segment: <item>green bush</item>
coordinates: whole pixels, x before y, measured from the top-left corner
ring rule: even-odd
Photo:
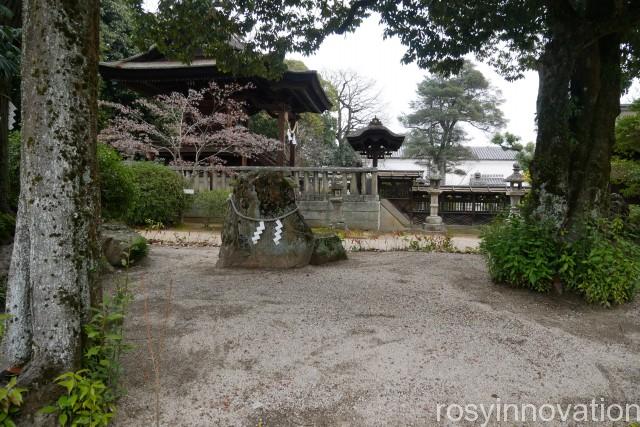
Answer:
[[[186,206],[187,200],[183,191],[184,185],[184,179],[168,167],[152,162],[134,162],[127,165],[132,173],[134,184],[136,188],[135,196],[127,215],[127,222],[136,225],[143,225],[150,221],[162,223],[168,225],[179,223]]]
[[[604,222],[596,226],[589,227],[585,232],[583,238],[568,247],[568,251],[574,262],[574,270],[567,270],[564,278],[569,288],[583,295],[588,302],[600,303],[607,306],[614,304],[620,304],[631,300],[640,287],[640,246],[630,240],[625,232],[622,220],[617,219],[610,222]]]
[[[540,292],[548,292],[556,281],[563,284],[564,288],[582,295],[589,302],[605,305],[620,304],[631,300],[640,287],[640,246],[630,240],[621,220],[615,220],[585,227],[580,239],[571,242],[564,240],[552,226],[534,222],[513,216],[500,218],[483,230],[482,235],[481,250],[486,256],[491,277],[494,281],[531,289]]]
[[[15,229],[15,218],[11,214],[0,212],[0,244],[10,243],[13,239]]]
[[[197,211],[205,216],[206,225],[210,224],[215,219],[223,219],[226,214],[228,206],[228,199],[230,192],[227,190],[219,189],[217,190],[201,191],[194,196],[193,206]]]
[[[117,220],[126,217],[131,204],[135,197],[136,189],[133,179],[133,175],[131,171],[122,161],[119,154],[112,148],[104,144],[98,144],[97,151],[97,161],[98,167],[101,199],[102,217],[109,220]]]
[[[553,237],[552,228],[541,225],[528,223],[518,216],[509,218],[501,217],[488,226],[484,228],[481,234],[481,242],[480,249],[487,257],[489,272],[494,281],[532,289],[541,292],[547,292],[553,284],[554,275],[558,269],[557,263],[558,245]]]

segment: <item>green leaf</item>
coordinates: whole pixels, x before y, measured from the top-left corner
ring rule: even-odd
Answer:
[[[49,405],[42,408],[38,411],[39,413],[48,414],[54,413],[57,412],[58,409],[54,406]]]
[[[67,414],[65,413],[61,413],[58,418],[59,425],[60,424],[62,427],[66,426],[68,418]]]
[[[87,357],[91,357],[97,355],[101,350],[101,346],[93,346],[86,351],[85,356]]]
[[[66,388],[68,393],[70,393],[73,389],[75,387],[76,381],[73,379],[70,379],[66,380],[60,381],[59,380],[58,385],[62,386]]]

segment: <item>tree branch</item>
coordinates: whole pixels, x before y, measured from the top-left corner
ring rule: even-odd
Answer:
[[[355,20],[357,15],[375,4],[375,0],[356,0],[351,6],[347,15],[340,25],[336,28],[335,33],[338,34],[343,34],[351,27]]]

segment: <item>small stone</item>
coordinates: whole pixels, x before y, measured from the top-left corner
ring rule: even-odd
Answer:
[[[347,255],[340,238],[336,235],[329,235],[327,236],[315,236],[314,247],[313,253],[310,260],[310,265],[320,265],[347,259]]]
[[[106,223],[102,225],[100,232],[100,242],[103,254],[107,261],[112,266],[121,268],[126,264],[127,260],[132,264],[147,255],[147,244],[145,239],[139,234],[123,224],[115,223]]]

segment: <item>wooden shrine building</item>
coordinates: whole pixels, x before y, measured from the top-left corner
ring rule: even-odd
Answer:
[[[347,140],[354,150],[359,153],[364,157],[372,160],[372,167],[376,168],[378,165],[378,160],[387,156],[400,149],[405,137],[394,133],[382,124],[378,118],[374,117],[366,127],[357,130],[346,136]]]
[[[152,96],[174,92],[186,93],[190,89],[202,89],[212,81],[222,85],[230,83],[251,84],[252,88],[242,92],[242,100],[246,103],[247,113],[253,114],[263,111],[278,119],[279,139],[284,145],[284,151],[278,155],[277,165],[282,166],[295,166],[295,146],[286,142],[287,127],[293,127],[299,114],[307,112],[321,113],[331,108],[331,104],[320,83],[319,77],[316,71],[285,71],[279,79],[271,80],[256,76],[244,77],[236,77],[220,71],[216,65],[216,60],[198,54],[190,64],[172,60],[163,55],[157,48],[153,47],[146,52],[118,61],[100,63],[99,70],[103,79],[117,82],[127,88],[146,96]],[[242,165],[246,167],[246,159],[242,159]]]

